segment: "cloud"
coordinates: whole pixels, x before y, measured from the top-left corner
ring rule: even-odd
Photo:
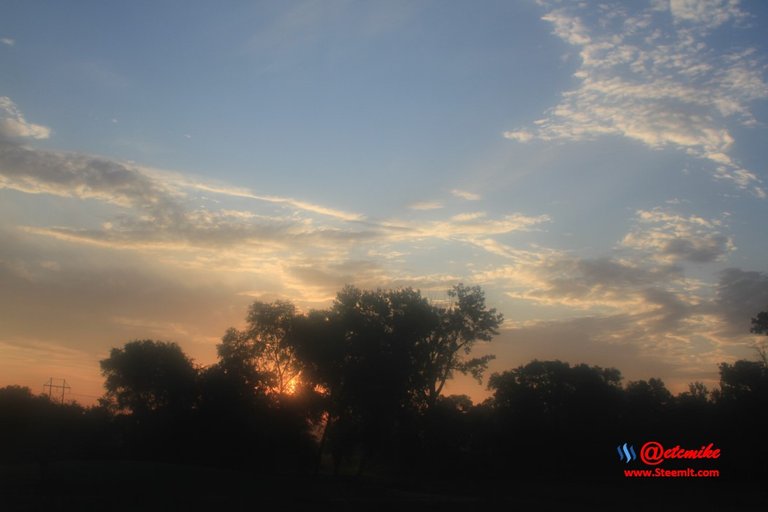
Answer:
[[[0,145],[0,187],[35,195],[44,194],[74,199],[65,207],[77,212],[89,211],[90,221],[85,225],[29,225],[17,227],[23,233],[96,250],[132,251],[180,269],[247,275],[269,283],[269,288],[313,300],[327,299],[337,288],[357,275],[365,284],[383,283],[396,277],[412,279],[402,258],[384,258],[375,251],[385,250],[394,254],[414,253],[423,255],[431,249],[425,241],[453,244],[477,245],[476,239],[490,241],[496,236],[535,229],[550,220],[548,216],[514,213],[492,217],[483,212],[467,212],[440,219],[421,220],[405,219],[367,219],[363,215],[294,198],[255,193],[250,190],[196,180],[182,174],[167,172],[91,155],[43,150],[25,146],[11,140],[1,140]],[[95,200],[109,207],[98,207],[98,216],[93,216],[93,208],[80,200]],[[358,266],[347,271],[333,265],[340,262],[350,269],[351,262],[368,262],[372,267]],[[310,278],[321,275],[333,276],[325,281]],[[377,269],[373,274],[362,272],[364,268]]]
[[[0,143],[0,188],[36,195],[44,194],[73,199],[65,207],[79,216],[88,211],[89,222],[83,225],[44,225],[31,223],[17,228],[18,232],[57,243],[80,245],[83,251],[119,250],[135,252],[137,257],[149,257],[172,268],[244,275],[267,284],[268,289],[281,290],[307,300],[326,300],[338,287],[354,278],[367,285],[415,279],[402,258],[387,258],[376,255],[383,249],[393,254],[410,253],[409,259],[424,257],[436,244],[478,245],[477,240],[490,245],[496,236],[531,230],[550,221],[549,216],[512,213],[491,217],[483,212],[466,212],[431,220],[397,219],[370,219],[356,213],[295,198],[256,193],[248,189],[203,182],[180,173],[172,173],[94,155],[46,150],[24,145],[14,138],[1,138]],[[30,126],[9,98],[2,103],[6,117]],[[479,194],[454,189],[451,194],[464,200],[480,200]],[[81,200],[97,201],[106,206],[94,208]],[[439,206],[422,203],[419,208]]]
[[[565,251],[536,247],[526,250],[512,248],[494,240],[478,240],[477,244],[493,254],[505,258],[506,263],[476,270],[472,275],[472,281],[502,289],[509,298],[534,308],[533,318],[549,316],[547,309],[557,310],[560,317],[569,311],[578,318],[595,317],[592,326],[605,325],[605,331],[592,331],[589,336],[594,342],[613,343],[619,340],[669,357],[671,361],[686,361],[700,370],[702,365],[727,359],[731,354],[722,347],[730,342],[719,327],[720,307],[715,305],[709,289],[705,284],[686,276],[681,263],[688,262],[700,263],[720,260],[733,249],[730,239],[721,233],[723,226],[721,221],[681,215],[668,210],[658,209],[636,212],[634,229],[621,242],[620,248],[632,248],[635,252],[622,251],[626,257],[583,258]],[[707,355],[694,364],[691,346],[695,343],[712,345]]]
[[[739,2],[736,0],[669,0],[669,7],[672,15],[675,22],[680,24],[689,23],[699,27],[703,27],[709,29],[715,28],[723,24],[732,20],[739,20],[744,18],[748,15],[739,8]]]
[[[311,255],[317,261],[323,261],[324,255],[338,259],[351,251],[394,243],[405,244],[428,239],[472,244],[475,237],[486,237],[528,230],[550,219],[546,216],[530,216],[514,214],[492,219],[471,215],[452,219],[423,222],[392,222],[352,224],[345,226],[322,225],[307,219],[292,217],[273,217],[250,214],[246,212],[195,210],[180,210],[172,222],[150,217],[121,216],[113,222],[104,223],[100,229],[86,229],[59,227],[26,227],[27,232],[69,241],[119,249],[158,250],[188,252],[196,248],[215,251],[227,248],[244,252],[257,250],[264,254],[281,254],[287,251],[302,255]]]
[[[655,208],[651,210],[641,210],[636,213],[635,225],[620,243],[625,247],[644,252],[658,261],[670,263],[685,261],[695,263],[707,263],[720,260],[736,249],[731,238],[721,233],[722,221],[715,219],[706,219],[693,215],[687,217],[662,208]]]
[[[524,306],[528,318],[547,318],[554,314],[573,318],[557,321],[557,325],[590,325],[588,336],[594,352],[600,344],[621,344],[634,347],[650,354],[658,353],[672,361],[684,359],[691,354],[687,349],[693,337],[709,336],[713,323],[701,306],[707,299],[696,282],[686,278],[682,268],[671,262],[655,260],[642,256],[625,259],[614,257],[582,258],[567,252],[537,247],[526,250],[514,249],[499,243],[484,241],[485,249],[507,259],[506,263],[478,270],[472,274],[471,281],[503,290],[507,297]],[[541,320],[508,323],[508,329],[521,329],[525,326],[538,326],[546,330],[553,326],[553,322]]]
[[[484,212],[472,212],[470,213],[463,213],[452,216],[450,220],[457,222],[469,222],[486,217],[488,215]]]
[[[327,240],[329,244],[366,236],[364,229],[342,231],[322,226],[316,227],[307,219],[264,215],[224,208],[213,210],[193,206],[188,190],[222,191],[234,196],[234,191],[199,185],[191,187],[184,181],[175,181],[167,176],[152,173],[136,165],[88,155],[48,151],[29,148],[7,141],[0,141],[0,187],[32,194],[48,194],[79,199],[94,199],[120,207],[122,211],[99,229],[90,228],[44,227],[29,228],[30,232],[52,236],[59,239],[123,248],[145,249],[149,247],[186,250],[192,247],[247,245],[260,242],[262,247],[271,245],[283,249],[292,242]],[[359,216],[296,200],[241,192],[238,196],[258,199],[271,204],[282,204],[295,209],[348,220],[359,219]]]
[[[637,371],[648,372],[640,378],[661,377],[681,391],[688,382],[701,379],[716,384],[716,363],[749,357],[749,318],[768,304],[768,275],[731,268],[722,274],[714,297],[710,289],[684,276],[680,268],[672,266],[639,265],[607,258],[583,259],[552,253],[537,258],[521,258],[520,262],[475,274],[475,282],[506,288],[508,296],[517,301],[517,308],[536,312],[527,314],[525,321],[507,320],[502,335],[508,346],[492,350],[505,362],[517,360],[523,363],[533,358],[557,358],[578,362],[616,366],[638,379]],[[549,316],[543,308],[555,308],[557,320],[545,319]],[[561,310],[568,307],[575,313],[569,317]]]
[[[28,122],[12,100],[5,96],[0,96],[0,141],[4,138],[21,138],[44,139],[49,138],[51,130],[48,127]]]
[[[168,222],[179,216],[181,208],[176,198],[179,193],[146,175],[133,166],[105,158],[79,154],[47,151],[25,147],[9,141],[0,140],[0,188],[12,189],[32,194],[48,194],[85,199],[96,199],[119,206],[136,208],[152,215],[154,220]]]
[[[602,316],[593,316],[556,320],[545,320],[529,322],[522,325],[515,325],[505,330],[500,336],[499,343],[493,342],[501,351],[500,356],[504,356],[505,348],[509,353],[508,357],[523,364],[533,359],[552,359],[556,358],[576,363],[584,363],[615,367],[638,378],[638,367],[642,368],[639,372],[646,373],[642,378],[657,376],[660,367],[668,371],[675,364],[669,360],[660,365],[659,357],[649,351],[644,351],[638,344],[634,343],[633,332],[637,327],[631,315],[625,314]],[[615,337],[611,333],[620,333],[625,336]],[[506,347],[500,346],[507,339]]]
[[[193,206],[190,191],[202,191],[253,199],[269,204],[282,205],[294,211],[302,211],[349,222],[363,220],[362,216],[290,198],[253,194],[249,191],[201,184],[187,179],[155,172],[136,165],[96,156],[40,150],[23,146],[11,141],[0,140],[0,188],[12,189],[31,194],[46,194],[81,199],[94,199],[120,207],[124,210],[100,229],[63,228],[36,228],[35,232],[63,239],[109,245],[121,248],[176,247],[249,244],[261,240],[263,245],[276,244],[283,248],[291,242],[326,240],[330,243],[367,237],[366,226],[342,231],[331,226],[314,226],[310,219],[289,216],[257,215],[252,212],[227,209],[213,210]]]
[[[723,355],[716,347],[700,343],[694,351],[687,340],[676,337],[648,336],[638,323],[638,318],[630,312],[601,316],[586,316],[556,320],[540,320],[512,326],[504,331],[490,344],[489,351],[497,355],[497,362],[491,365],[492,372],[504,370],[516,364],[525,364],[534,359],[545,360],[558,359],[575,364],[580,363],[618,368],[626,381],[652,378],[661,378],[670,389],[677,393],[686,390],[689,383],[695,381],[703,381],[710,387],[717,384],[717,363],[724,360]]]
[[[535,139],[536,135],[530,131],[526,130],[518,130],[516,131],[507,131],[503,133],[503,136],[508,139],[523,143],[529,142]]]
[[[585,259],[557,251],[539,251],[508,253],[512,262],[489,270],[475,272],[472,279],[484,283],[495,283],[505,288],[509,297],[544,306],[563,306],[579,311],[591,311],[602,314],[619,312],[631,308],[639,312],[648,312],[658,309],[659,304],[650,299],[665,290],[681,287],[683,277],[680,268],[670,265],[642,266],[636,263],[609,258]]]
[[[15,46],[16,41],[12,38],[6,37],[2,37],[4,38],[0,38],[0,43],[1,43],[7,46]]]
[[[372,287],[412,286],[437,293],[462,280],[485,285],[493,292],[532,306],[540,313],[550,308],[569,311],[578,317],[556,322],[539,320],[507,327],[530,341],[538,334],[551,337],[551,354],[581,354],[578,360],[603,361],[604,354],[641,353],[649,368],[682,368],[680,375],[693,375],[730,356],[723,318],[750,302],[749,293],[728,292],[745,286],[754,275],[731,274],[719,296],[744,296],[736,308],[707,299],[676,263],[725,255],[728,246],[683,248],[663,243],[672,234],[684,240],[715,240],[723,229],[722,221],[682,215],[662,208],[636,213],[632,258],[582,258],[564,251],[534,246],[522,249],[501,243],[515,233],[536,230],[550,222],[549,216],[518,213],[492,216],[482,211],[469,211],[429,220],[376,220],[292,198],[262,195],[221,185],[202,184],[185,177],[94,156],[39,150],[6,141],[0,143],[0,184],[23,192],[72,198],[78,206],[83,198],[109,204],[117,213],[94,227],[32,226],[0,232],[0,306],[13,317],[0,344],[55,339],[59,331],[69,333],[58,342],[63,348],[77,346],[90,355],[135,337],[150,336],[191,344],[190,354],[204,354],[211,361],[216,338],[228,325],[238,325],[250,297],[289,298],[302,307],[324,307],[344,284]],[[455,244],[481,248],[487,253],[467,267],[425,273],[417,270],[420,258],[433,266],[428,246],[437,242],[454,250]],[[554,335],[571,332],[574,351],[560,337],[558,349]],[[46,322],[34,324],[40,310],[55,310]],[[198,193],[216,192],[222,202],[206,202]],[[705,353],[691,348],[693,343],[708,345]]]
[[[637,259],[583,258],[561,251],[534,246],[522,250],[502,243],[498,237],[539,229],[551,220],[549,216],[512,213],[492,216],[482,211],[468,211],[430,220],[398,219],[379,220],[293,198],[266,195],[224,185],[202,183],[188,177],[94,156],[39,150],[10,141],[0,142],[0,186],[24,192],[98,201],[111,206],[93,226],[26,226],[3,238],[6,253],[0,255],[4,283],[9,284],[3,301],[13,300],[18,338],[40,304],[78,294],[62,312],[61,322],[88,324],[84,312],[99,314],[99,320],[88,327],[96,333],[145,333],[172,338],[197,337],[210,349],[211,327],[201,327],[209,309],[221,318],[242,318],[242,311],[230,311],[232,304],[244,304],[250,296],[289,297],[303,307],[323,307],[345,283],[361,286],[412,286],[440,292],[462,279],[485,285],[537,308],[563,308],[594,319],[577,324],[594,326],[584,339],[591,344],[615,343],[619,340],[683,361],[690,332],[719,347],[715,310],[684,277],[676,262],[714,259],[727,253],[729,241],[709,246],[703,241],[721,241],[722,222],[658,209],[638,212],[629,247],[642,254]],[[451,271],[423,273],[413,269],[417,261],[430,261],[429,248],[438,244],[453,248],[453,243],[483,249],[488,259]],[[213,295],[221,307],[209,308],[210,282],[189,292],[189,286],[204,280],[227,283]],[[41,326],[26,335],[48,340],[53,334]],[[76,266],[74,255],[94,255]],[[452,191],[458,197],[476,199],[474,194]],[[216,194],[216,202],[206,200],[200,193]],[[101,347],[93,334],[88,346]],[[156,316],[169,308],[179,314]],[[689,247],[673,240],[687,240],[695,245]],[[152,276],[142,269],[151,261]],[[44,300],[33,299],[43,291],[48,294]],[[66,246],[73,257],[61,257]],[[127,261],[138,270],[124,270]],[[200,316],[191,321],[184,311]]]
[[[482,197],[478,194],[470,192],[457,189],[454,189],[450,191],[454,196],[468,201],[473,201],[480,200]]]
[[[0,372],[3,383],[30,385],[35,389],[51,376],[66,378],[76,393],[98,396],[102,393],[103,380],[99,374],[98,361],[107,355],[109,350],[133,339],[153,338],[178,342],[199,364],[211,364],[215,359],[215,345],[226,328],[243,322],[249,299],[237,295],[238,288],[249,282],[242,278],[228,282],[215,273],[184,269],[134,252],[120,252],[92,246],[74,245],[0,226],[0,307],[3,311],[0,338]]]
[[[246,300],[239,300],[242,311],[232,311],[235,286],[225,283],[213,276],[197,274],[138,257],[95,248],[74,247],[51,239],[38,237],[16,230],[0,229],[0,300],[4,313],[2,341],[17,339],[55,340],[56,345],[78,349],[93,355],[106,352],[111,347],[148,332],[142,326],[125,324],[120,318],[141,318],[147,322],[186,325],[186,330],[157,329],[151,333],[185,343],[200,341],[202,337],[220,335],[229,323],[242,318]]]
[[[581,62],[574,76],[579,85],[562,94],[561,100],[530,127],[505,131],[503,137],[523,143],[535,140],[590,140],[606,136],[619,136],[638,141],[654,149],[675,148],[711,164],[716,178],[729,181],[740,189],[749,190],[759,197],[766,197],[756,173],[744,168],[729,153],[735,141],[729,126],[734,121],[746,126],[757,124],[749,103],[768,98],[768,85],[763,77],[764,62],[752,48],[726,53],[717,53],[706,45],[705,36],[708,30],[746,17],[734,1],[696,1],[657,2],[655,7],[633,10],[634,4],[619,3],[593,10],[594,4],[576,3],[549,11],[542,18],[552,24],[555,35],[579,50]]]
[[[517,213],[503,216],[499,218],[488,218],[482,213],[457,214],[448,220],[442,220],[419,223],[400,223],[405,229],[399,232],[392,232],[388,237],[394,240],[401,240],[419,238],[455,239],[474,243],[474,239],[478,237],[482,238],[490,236],[499,235],[522,231],[528,231],[539,225],[551,221],[550,217],[546,215],[531,216]]]
[[[320,214],[346,221],[359,221],[364,220],[364,216],[360,214],[347,212],[314,204],[309,202],[283,197],[267,195],[257,195],[245,189],[199,183],[185,180],[184,185],[190,188],[235,197],[240,197],[273,203],[284,204],[298,209]]]
[[[551,23],[554,27],[554,33],[562,39],[573,45],[586,45],[590,43],[591,39],[585,26],[583,25],[582,20],[577,17],[569,15],[566,10],[556,10],[542,16],[542,19]]]
[[[759,272],[731,269],[720,273],[716,287],[687,275],[681,263],[717,261],[733,249],[720,221],[658,209],[637,212],[633,229],[618,248],[623,257],[584,258],[565,251],[532,246],[526,250],[511,247],[492,239],[476,240],[477,245],[504,259],[504,263],[487,265],[474,271],[469,280],[504,293],[520,313],[517,322],[513,315],[505,322],[504,335],[510,342],[509,354],[493,350],[504,361],[557,357],[577,362],[617,365],[634,373],[641,365],[652,376],[668,377],[680,390],[693,379],[716,383],[716,363],[749,357],[749,319],[759,311],[768,309],[768,276]],[[618,357],[619,353],[632,354],[628,358]]]
[[[743,336],[748,335],[751,324],[750,320],[759,312],[768,310],[768,274],[755,271],[748,271],[736,268],[728,268],[721,272],[716,288],[716,297],[710,311],[722,320],[722,334],[732,336]]]
[[[444,206],[441,202],[437,201],[425,201],[421,202],[417,202],[410,205],[409,206],[410,209],[422,211],[440,209]]]

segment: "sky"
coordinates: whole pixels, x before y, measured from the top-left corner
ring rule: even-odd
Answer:
[[[175,341],[201,366],[216,362],[216,345],[228,327],[243,327],[250,302],[290,299],[303,311],[327,307],[345,283],[365,288],[414,287],[436,302],[457,282],[483,287],[488,305],[505,314],[500,334],[475,350],[497,355],[489,370],[503,371],[539,358],[619,368],[626,381],[658,377],[677,393],[695,381],[717,384],[717,363],[755,357],[749,319],[768,307],[768,168],[768,3],[730,0],[661,0],[624,2],[299,0],[295,1],[223,2],[5,2],[0,17],[0,385],[19,384],[41,392],[48,378],[67,379],[73,398],[86,404],[103,391],[98,361],[131,339]],[[456,379],[446,390],[482,399],[488,392],[470,379]]]

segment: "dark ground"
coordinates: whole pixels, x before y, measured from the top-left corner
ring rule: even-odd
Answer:
[[[563,482],[511,479],[477,482],[471,485],[459,480],[430,481],[425,474],[418,483],[378,479],[374,477],[351,478],[315,477],[263,477],[251,473],[196,466],[130,461],[62,461],[53,463],[43,470],[38,464],[0,466],[0,511],[176,511],[202,510],[221,511],[257,510],[264,505],[276,506],[292,504],[360,505],[373,503],[457,505],[465,510],[474,510],[485,505],[504,505],[509,510],[627,510],[724,511],[729,510],[768,511],[768,494],[759,483],[731,481],[727,479],[665,479]]]

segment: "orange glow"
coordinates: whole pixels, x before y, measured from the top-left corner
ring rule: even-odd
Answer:
[[[283,390],[283,394],[289,395],[293,395],[297,392],[300,387],[301,383],[300,374],[299,374],[290,379],[284,386]]]

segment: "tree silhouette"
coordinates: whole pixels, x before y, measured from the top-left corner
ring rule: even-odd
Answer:
[[[247,317],[248,326],[242,331],[232,328],[228,330],[217,349],[220,359],[220,365],[224,372],[240,381],[246,387],[253,389],[260,388],[263,392],[281,395],[293,390],[298,384],[297,380],[301,372],[301,364],[295,354],[295,349],[287,340],[296,316],[295,306],[288,301],[277,301],[270,303],[256,301],[250,306]]]
[[[766,448],[754,445],[768,426],[768,369],[762,360],[720,363],[720,388],[711,392],[702,383],[692,383],[687,391],[674,397],[660,379],[636,380],[622,386],[621,372],[613,368],[539,360],[491,375],[488,385],[494,396],[477,406],[465,395],[442,396],[445,382],[458,371],[480,378],[491,357],[471,354],[478,341],[491,339],[503,318],[487,306],[481,288],[459,285],[449,290],[449,305],[431,304],[417,289],[362,290],[350,285],[341,290],[329,308],[300,314],[289,301],[256,302],[249,308],[246,329],[228,329],[218,347],[218,363],[198,370],[177,344],[138,339],[115,349],[100,363],[106,386],[105,406],[88,409],[69,404],[56,404],[21,387],[0,388],[0,462],[39,462],[43,474],[51,461],[81,456],[155,460],[220,466],[267,475],[293,475],[320,469],[329,454],[335,473],[367,472],[408,485],[432,484],[441,478],[479,489],[487,478],[579,478],[582,473],[598,478],[616,468],[609,463],[616,444],[651,439],[694,447],[714,442],[723,449],[722,469],[730,475],[758,478],[768,473]],[[764,334],[762,312],[753,322],[753,333]]]
[[[503,316],[494,309],[487,309],[484,294],[480,286],[468,287],[460,283],[447,291],[452,303],[448,308],[435,308],[439,324],[426,340],[427,353],[424,373],[427,386],[423,391],[423,397],[428,407],[432,407],[441,394],[446,382],[453,377],[454,372],[473,375],[479,382],[488,364],[495,356],[487,355],[472,358],[468,357],[477,341],[490,341],[503,320]]]
[[[594,427],[594,419],[616,410],[620,396],[621,373],[613,368],[592,367],[582,364],[571,367],[568,363],[560,361],[541,361],[535,360],[514,370],[492,375],[489,381],[489,389],[494,390],[494,407],[522,416],[526,416],[536,424],[560,429],[567,425],[571,427],[582,418],[589,418],[590,427]]]
[[[199,416],[207,439],[216,440],[225,450],[209,450],[208,457],[226,465],[250,465],[251,469],[266,472],[288,464],[307,466],[306,460],[313,451],[310,431],[320,421],[321,409],[310,379],[300,379],[305,363],[298,358],[293,341],[295,326],[305,316],[297,314],[294,305],[286,301],[265,302],[255,301],[248,309],[246,329],[229,328],[217,348],[219,361],[201,373]]]
[[[733,363],[723,363],[719,364],[720,376],[720,391],[716,404],[720,420],[722,441],[733,454],[731,466],[726,469],[735,472],[740,472],[749,478],[764,478],[768,473],[768,449],[762,441],[768,428],[768,367],[761,361],[738,360]]]
[[[505,457],[515,457],[526,462],[526,467],[542,474],[560,475],[564,467],[571,468],[574,461],[580,461],[582,470],[597,462],[585,458],[584,454],[599,453],[599,448],[621,419],[622,390],[620,386],[621,374],[617,369],[580,364],[572,367],[566,361],[534,361],[513,370],[493,374],[489,380],[489,389],[494,391],[492,402],[494,432],[486,442],[491,444],[488,449]]]
[[[22,463],[37,462],[41,471],[41,477],[45,478],[48,465],[54,459],[76,459],[101,456],[117,447],[108,437],[108,417],[101,408],[86,409],[75,403],[60,403],[50,400],[47,395],[34,395],[28,387],[9,386],[0,388],[0,463]]]
[[[756,334],[763,334],[768,335],[768,311],[758,312],[756,317],[751,319],[752,326],[749,332]],[[768,348],[766,343],[764,340],[755,344],[755,348],[761,361],[764,366],[768,366]]]
[[[427,301],[413,289],[365,291],[349,286],[338,293],[330,312],[331,321],[338,325],[335,334],[341,336],[333,345],[343,351],[342,366],[332,365],[339,371],[328,384],[335,394],[330,401],[333,409],[329,411],[329,425],[337,469],[341,458],[351,448],[350,441],[357,440],[362,449],[357,472],[361,472],[371,457],[385,452],[390,446],[398,424],[410,409],[415,391],[423,386],[420,373],[419,342],[428,335],[433,324]]]
[[[738,360],[732,364],[726,363],[719,364],[720,376],[721,399],[727,401],[731,401],[752,400],[758,397],[765,398],[768,394],[768,368],[761,362],[742,360]]]
[[[300,361],[303,368],[302,380],[321,393],[326,413],[320,451],[330,442],[337,469],[343,456],[360,448],[360,469],[375,454],[391,453],[393,445],[416,435],[416,417],[434,405],[448,379],[457,371],[480,378],[491,356],[468,358],[477,340],[490,340],[503,317],[486,307],[481,289],[459,285],[448,291],[453,303],[448,307],[439,307],[432,304],[416,290],[409,288],[394,290],[362,290],[350,285],[340,291],[330,309],[294,317],[288,343],[296,349],[292,354]]]
[[[662,380],[657,378],[652,378],[648,380],[631,381],[626,386],[626,392],[628,399],[632,402],[634,407],[644,412],[652,415],[657,414],[664,408],[669,405],[673,397],[671,393],[666,387]]]
[[[234,328],[230,328],[226,332],[217,348],[219,360],[215,366],[206,369],[204,377],[217,380],[223,384],[225,380],[231,393],[247,397],[253,396],[257,391],[266,392],[268,379],[259,372],[257,362],[259,356],[257,348],[247,334]]]
[[[750,332],[757,334],[764,334],[768,335],[768,311],[764,311],[758,313],[756,317],[751,319],[752,326]]]
[[[152,412],[163,412],[174,413],[191,408],[194,401],[197,372],[191,361],[176,343],[147,340],[137,340],[126,343],[123,348],[112,348],[109,357],[100,362],[102,374],[106,379],[105,386],[107,390],[106,398],[119,409],[129,411],[137,415],[142,415]]]
[[[295,387],[301,371],[301,366],[295,354],[294,348],[286,340],[296,314],[295,305],[285,301],[276,301],[272,303],[264,303],[256,300],[249,308],[248,319],[247,338],[253,341],[257,354],[257,368],[264,375],[268,376],[271,389],[280,394],[284,394]]]

